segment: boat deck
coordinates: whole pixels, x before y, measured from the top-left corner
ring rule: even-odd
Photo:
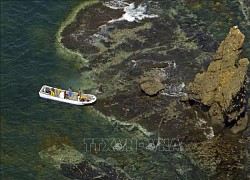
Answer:
[[[77,92],[72,92],[72,96],[68,96],[68,92],[70,91],[59,89],[60,88],[55,88],[45,85],[44,85],[39,92],[39,96],[43,98],[53,100],[62,102],[77,105],[84,105],[91,104],[95,102],[97,98],[94,95],[90,94],[82,94],[80,98]],[[65,95],[66,93],[66,97]],[[80,99],[81,98],[81,101]]]

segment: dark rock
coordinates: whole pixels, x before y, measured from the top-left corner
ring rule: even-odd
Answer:
[[[53,146],[43,150],[39,152],[41,159],[46,162],[60,170],[63,175],[69,178],[81,180],[90,179],[100,179],[104,180],[117,179],[131,179],[129,175],[124,171],[118,167],[112,165],[103,159],[99,158],[94,155],[90,155],[86,153],[83,154],[76,150],[73,146],[70,146],[63,144],[61,146],[57,146],[53,145]]]
[[[235,134],[245,129],[246,129],[248,121],[248,115],[245,115],[245,117],[241,118],[241,120],[237,122],[237,124],[230,129],[230,130]]]
[[[103,85],[100,85],[99,90],[98,88],[99,93],[103,93],[104,92],[103,87]]]
[[[91,71],[93,69],[90,67],[84,66],[80,68],[80,72],[81,70],[82,72],[85,71]]]
[[[243,148],[242,144],[238,144],[238,139],[239,137],[235,135],[233,136],[223,135],[225,136],[218,136],[209,141],[205,141],[197,143],[190,144],[185,147],[185,149],[188,153],[193,152],[189,155],[192,156],[196,161],[202,169],[204,169],[211,174],[213,178],[211,179],[223,179],[227,176],[228,176],[232,177],[234,172],[236,172],[243,168],[243,163],[241,159],[241,157],[243,154],[242,148]],[[222,171],[226,169],[228,170],[226,171]],[[231,178],[234,179],[236,178]]]
[[[99,177],[100,177],[102,180],[105,176],[102,174],[89,163],[86,161],[84,161],[78,164],[61,164],[61,171],[64,176],[74,179],[93,179]]]
[[[97,162],[94,164],[91,163],[87,161],[82,161],[81,163],[75,164],[61,164],[61,171],[64,176],[74,179],[82,180],[89,179],[99,179],[103,180],[120,179],[131,179],[126,173],[121,170],[110,165],[106,162],[105,161],[101,162]]]
[[[120,9],[117,10],[111,9],[105,6],[102,3],[98,2],[100,3],[95,3],[90,6],[88,6],[78,12],[76,18],[73,22],[66,26],[62,33],[61,32],[62,37],[61,41],[64,45],[67,48],[72,50],[79,51],[84,54],[94,54],[99,52],[101,50],[95,46],[91,44],[92,38],[91,40],[91,36],[98,32],[98,28],[102,25],[113,19],[117,19],[117,18],[121,17],[124,12]],[[82,27],[84,27],[84,30],[82,30]],[[94,16],[92,15],[95,14]],[[91,23],[94,22],[96,23]]]
[[[245,87],[247,70],[249,62],[247,58],[241,59],[239,61],[239,56],[245,37],[240,31],[237,27],[232,27],[230,31],[226,38],[220,45],[216,53],[215,57],[215,61],[211,62],[206,72],[196,74],[194,81],[188,85],[189,95],[188,99],[204,105],[210,107],[208,113],[211,119],[214,126],[221,126],[223,129],[223,123],[227,126],[231,126],[235,124],[240,118],[245,116],[246,110]],[[241,127],[246,127],[245,125]],[[234,130],[235,132],[239,130]]]

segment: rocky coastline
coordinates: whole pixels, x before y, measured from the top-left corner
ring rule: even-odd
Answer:
[[[246,178],[243,172],[249,144],[249,135],[241,133],[247,126],[248,118],[247,114],[248,95],[247,73],[249,76],[248,59],[240,58],[245,37],[237,27],[232,27],[224,41],[220,45],[206,30],[196,18],[192,18],[186,10],[180,9],[176,11],[175,7],[181,4],[174,2],[159,4],[150,1],[149,17],[145,19],[131,22],[116,20],[123,17],[124,12],[123,8],[112,9],[103,2],[96,1],[79,9],[71,20],[60,31],[58,40],[63,49],[78,54],[74,64],[81,70],[84,81],[82,89],[87,92],[97,93],[98,101],[93,107],[107,117],[118,120],[120,124],[131,126],[136,124],[147,131],[162,138],[183,138],[185,142],[185,155],[190,157],[193,162],[207,172],[209,177],[218,178],[228,177],[233,178],[241,177]],[[188,13],[184,17],[178,18],[177,13],[183,14]],[[136,3],[134,9],[140,6],[141,1]],[[69,163],[63,168],[69,168]],[[166,15],[165,11],[172,12]],[[190,5],[191,1],[185,4]]]
[[[247,77],[247,73],[249,61],[247,58],[239,59],[239,56],[242,50],[242,46],[245,39],[245,37],[240,31],[237,26],[233,26],[230,30],[226,38],[222,42],[219,47],[215,55],[215,59],[210,64],[205,72],[196,74],[194,81],[188,85],[188,91],[189,91],[187,99],[192,103],[200,104],[204,109],[208,108],[208,114],[212,122],[214,129],[217,128],[217,132],[221,132],[224,127],[229,127],[233,133],[237,133],[243,130],[247,127],[248,118],[246,110],[247,106],[246,81]],[[219,128],[216,126],[220,126]]]

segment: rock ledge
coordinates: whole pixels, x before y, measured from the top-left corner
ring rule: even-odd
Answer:
[[[246,93],[245,86],[248,66],[249,62],[247,58],[239,59],[239,55],[242,50],[241,50],[245,37],[240,31],[236,25],[230,29],[229,33],[223,42],[222,41],[216,53],[214,61],[210,63],[207,71],[200,73],[196,74],[194,81],[189,84],[188,87],[189,94],[188,95],[188,100],[193,102],[198,103],[203,106],[208,108],[208,113],[212,121],[213,125],[221,130],[224,126],[229,126],[234,133],[236,133],[246,128],[247,123],[246,106]],[[239,124],[236,129],[235,124]]]

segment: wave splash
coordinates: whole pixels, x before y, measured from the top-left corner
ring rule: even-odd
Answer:
[[[117,22],[118,21],[122,21],[124,20],[130,22],[138,22],[144,19],[149,18],[154,18],[158,17],[158,15],[152,14],[147,14],[147,6],[145,3],[141,3],[140,5],[136,7],[134,2],[130,4],[123,0],[119,0],[121,1],[110,1],[105,3],[106,6],[112,9],[123,9],[124,13],[121,18],[110,20],[109,23]]]

